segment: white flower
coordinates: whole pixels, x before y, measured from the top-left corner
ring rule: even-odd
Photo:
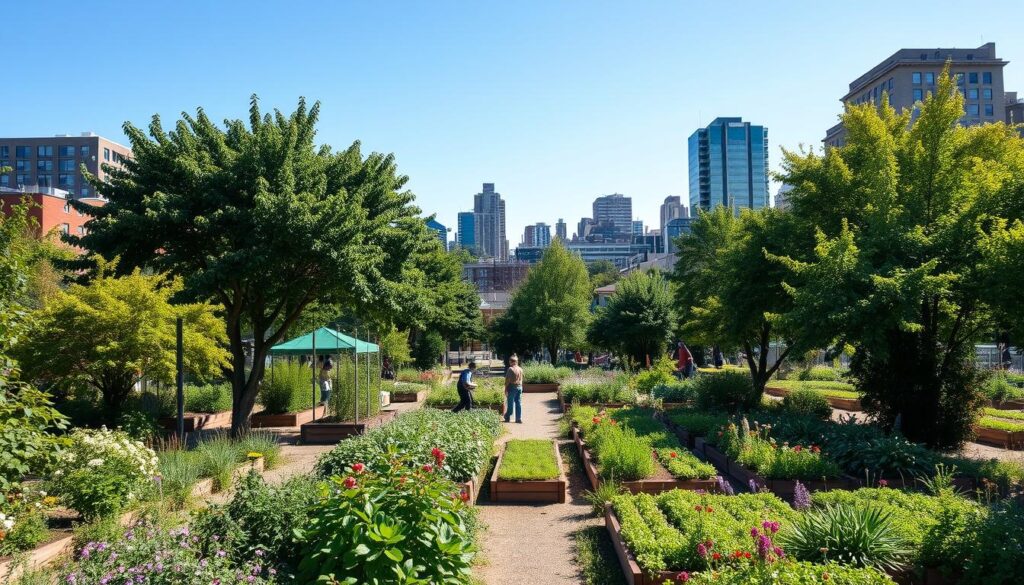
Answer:
[[[88,461],[88,466],[93,467],[97,467],[102,466],[104,462],[103,459],[97,458]]]
[[[6,530],[10,530],[12,529],[14,524],[14,520],[12,519],[8,519],[3,521],[3,525],[5,529]]]

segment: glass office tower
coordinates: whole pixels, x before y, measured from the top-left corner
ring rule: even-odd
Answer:
[[[767,128],[742,121],[740,117],[719,117],[705,128],[697,129],[688,140],[690,209],[710,210],[720,205],[732,208],[737,212],[742,208],[760,209],[767,206],[769,201],[768,186],[768,135]]]

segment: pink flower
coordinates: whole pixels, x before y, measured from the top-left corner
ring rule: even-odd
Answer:
[[[353,489],[357,486],[356,478],[349,476],[344,480],[343,485],[348,489]]]
[[[678,574],[676,578],[678,582],[687,582],[690,578],[690,576],[688,572],[684,571]]]
[[[879,487],[884,488],[888,486],[888,481],[884,479],[880,479],[878,482]]]
[[[358,462],[352,465],[352,467],[353,471],[358,474],[363,472],[365,467],[364,464]]]
[[[422,466],[422,470],[427,473],[431,473],[433,470],[433,466],[429,464],[426,464]]]
[[[697,554],[701,557],[705,557],[707,554],[707,550],[704,544],[702,543],[697,545],[696,550],[697,550]]]

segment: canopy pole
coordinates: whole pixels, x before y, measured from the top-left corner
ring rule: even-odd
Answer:
[[[358,361],[358,349],[357,345],[358,333],[358,328],[355,328],[353,336],[354,340],[353,345],[354,379],[354,422],[358,425],[358,416],[359,398],[358,394],[359,388]]]
[[[311,366],[312,374],[312,398],[313,422],[317,419],[316,413],[317,399],[317,373],[316,360],[316,330],[314,329],[312,336],[312,368]]]
[[[372,409],[371,399],[373,398],[373,393],[371,384],[370,369],[370,354],[367,346],[366,359],[366,390],[367,396],[366,400],[367,406],[367,415],[369,415]],[[378,394],[377,396],[378,404],[380,399]],[[358,340],[355,341],[356,345],[358,345]]]
[[[341,357],[339,347],[339,341],[338,332],[333,322],[332,324],[333,336],[335,340],[335,358],[337,362],[334,366],[335,372],[340,372],[341,366]],[[339,383],[336,383],[331,390],[331,397],[336,400],[339,395],[341,390],[339,373],[335,377],[339,379]],[[325,415],[329,404],[325,402]]]

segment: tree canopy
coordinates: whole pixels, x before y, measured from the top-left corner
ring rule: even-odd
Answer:
[[[609,349],[628,356],[638,365],[653,363],[665,353],[670,334],[674,327],[673,298],[668,281],[657,271],[649,272],[636,271],[618,282],[615,294],[611,296],[606,306],[599,309],[595,318],[590,325],[587,336],[592,345]]]

